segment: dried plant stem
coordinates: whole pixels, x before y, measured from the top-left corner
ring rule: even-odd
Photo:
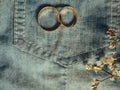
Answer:
[[[112,77],[110,76],[106,78],[105,78],[102,80],[99,81],[102,82]]]
[[[107,73],[107,74],[112,75],[112,74],[104,69],[101,70]]]

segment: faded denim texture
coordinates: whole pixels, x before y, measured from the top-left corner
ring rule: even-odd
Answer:
[[[93,77],[102,78],[108,75],[102,72],[97,74],[93,71],[87,71],[85,68],[85,64],[89,61],[96,61],[107,55],[111,53],[117,53],[114,55],[119,56],[120,54],[120,46],[117,46],[115,49],[111,50],[107,47],[110,41],[106,36],[106,33],[110,26],[111,26],[117,30],[118,34],[120,34],[120,0],[113,0],[113,3],[111,4],[110,0],[0,0],[0,90],[89,90],[91,81]],[[37,15],[42,5],[48,5],[46,4],[60,7],[64,4],[65,5],[70,5],[75,8],[78,13],[79,18],[77,23],[74,27],[66,28],[58,28],[56,31],[48,32],[44,30],[38,25],[37,20]],[[117,81],[112,81],[108,80],[104,82],[98,86],[98,90],[120,90],[120,79],[115,80]],[[110,22],[111,14],[112,13],[112,22]],[[112,4],[112,10],[111,12],[110,8]],[[119,66],[119,61],[118,64]]]

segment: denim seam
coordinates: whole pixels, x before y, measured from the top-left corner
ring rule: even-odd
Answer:
[[[116,12],[116,17],[113,16],[113,18],[116,18],[114,23],[115,23],[116,28],[115,26],[115,28],[117,32],[119,32],[120,26],[120,20],[119,22],[120,14],[120,0],[112,0],[115,5],[116,3],[115,8],[117,9]],[[115,49],[115,52],[117,52],[117,49]]]
[[[111,22],[110,20],[111,24],[111,27],[116,28],[114,29],[118,30],[118,25],[119,27],[118,22],[118,18],[119,14],[118,16],[119,11],[118,13],[120,0],[111,0]],[[117,9],[117,11],[113,11],[113,9]],[[115,4],[117,5],[114,5]],[[114,25],[116,26],[113,26]]]
[[[25,12],[26,6],[25,7],[26,0],[21,1],[17,0],[14,1],[15,7],[15,9],[14,14],[15,12],[14,19],[14,46],[20,50],[27,53],[31,54],[42,59],[46,60],[47,59],[43,58],[39,55],[29,52],[28,51],[27,49],[26,51],[27,47],[25,46],[29,45],[31,48],[32,44],[34,46],[38,46],[33,43],[27,40],[26,41],[25,34],[25,22],[26,10]],[[20,3],[22,3],[22,6],[21,4],[20,6],[24,7],[23,8],[22,10],[21,8],[21,11],[18,10],[20,10],[19,6],[19,2]],[[18,44],[20,43],[19,42],[21,39],[23,41],[22,45],[22,47]],[[22,16],[20,15],[19,17],[19,12],[23,12],[22,13],[23,15]],[[20,20],[23,19],[22,21]],[[22,48],[23,47],[24,47],[24,49]]]
[[[64,81],[64,90],[67,90],[67,86],[68,80],[67,82],[68,76],[67,77],[68,68],[65,68],[65,72]]]
[[[25,7],[26,0],[21,0],[23,1],[17,0],[15,0],[15,15],[14,19],[15,17],[14,26],[14,43],[15,45],[14,46],[24,52],[29,53],[27,54],[32,54],[32,55],[42,59],[45,60],[49,60],[49,58],[47,56],[41,55],[41,52],[39,52],[37,54],[38,49],[40,51],[41,49],[41,47],[37,44],[34,42],[29,41],[31,40],[26,39],[25,34],[25,21],[26,11],[26,7],[25,9],[26,5]],[[20,22],[21,19],[18,18],[19,13],[18,8],[19,10],[18,4],[19,6],[19,2],[23,3],[23,9],[24,7],[23,12],[23,20],[24,21]],[[109,46],[107,45],[105,45],[98,48],[95,48],[95,49],[83,52],[80,53],[80,55],[86,53],[88,53],[96,51],[99,49],[101,49]],[[23,44],[21,44],[20,46],[19,41],[21,38],[23,40]],[[21,33],[20,30],[22,29],[17,26],[21,26],[23,31]],[[55,61],[56,62],[58,63],[58,62],[61,63],[58,61],[59,62]],[[22,25],[20,25],[21,22]],[[43,51],[43,48],[42,49]]]
[[[120,16],[120,0],[118,1],[117,12],[117,21],[118,31],[120,28],[120,18],[119,20]]]
[[[24,32],[25,24],[25,6],[22,7],[24,8],[19,8],[19,3],[24,3],[24,1],[18,2],[20,1],[16,0],[14,1],[15,5],[15,9],[14,14],[15,12],[14,21],[14,44],[17,45],[19,40],[22,39],[24,39],[25,35],[24,37],[25,30]],[[23,14],[22,16],[19,16],[19,13],[18,12],[24,13]],[[19,20],[19,18],[20,18],[20,19]]]

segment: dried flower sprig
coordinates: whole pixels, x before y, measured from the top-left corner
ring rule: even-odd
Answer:
[[[97,61],[92,64],[90,63],[86,64],[86,69],[90,70],[94,70],[97,74],[98,71],[103,71],[110,75],[110,76],[102,80],[94,79],[93,79],[90,90],[97,90],[97,85],[98,87],[99,83],[104,81],[108,79],[112,80],[112,81],[116,79],[114,78],[120,78],[120,68],[119,68],[115,65],[115,61],[119,59],[118,58],[114,58],[112,55],[108,55],[110,56],[105,57],[99,61]],[[108,68],[112,73],[109,72],[103,69],[106,64]]]
[[[109,46],[110,49],[114,49],[118,44],[118,42],[114,41],[115,42],[111,42]]]
[[[120,78],[120,68],[117,67],[115,63],[118,58],[115,58],[111,55],[105,57],[99,61],[97,61],[92,64],[90,63],[86,64],[86,69],[90,70],[94,70],[96,73],[100,71],[103,71],[110,75],[110,76],[102,80],[99,80],[94,78],[92,82],[90,90],[97,90],[97,86],[101,83],[99,82],[102,82],[108,79],[112,80],[112,81],[116,79],[114,78]],[[120,45],[120,38],[117,33],[115,29],[111,28],[107,31],[107,35],[111,40],[111,38],[115,41],[111,42],[110,43],[109,48],[112,49],[114,49],[119,43]],[[111,72],[111,73],[105,70],[104,68],[105,64]]]
[[[107,35],[110,39],[113,38],[115,40],[112,42],[110,42],[109,48],[112,49],[114,49],[120,42],[120,38],[117,33],[115,29],[111,28],[107,31]]]
[[[113,76],[110,76],[102,80],[99,80],[95,78],[93,78],[91,85],[90,90],[97,90],[97,86],[101,83],[99,82],[102,82],[112,77]]]
[[[96,73],[101,70],[102,70],[102,69],[104,65],[99,61],[95,62],[94,64],[88,63],[90,64],[86,64],[86,69],[90,70],[94,70]]]
[[[99,61],[96,61],[96,62],[92,64],[90,63],[91,64],[86,64],[86,69],[90,70],[94,70],[95,72],[99,72],[98,71],[102,70],[105,65],[108,65],[109,69],[113,70],[114,67],[115,69],[114,64],[114,63],[117,59],[118,58],[114,58],[110,55],[111,56],[108,56]]]
[[[90,90],[96,90],[98,85],[99,85],[100,81],[100,80],[94,78],[92,82]]]
[[[110,29],[107,31],[107,36],[111,39],[112,38],[116,38],[117,34],[116,30],[112,28],[108,28]]]

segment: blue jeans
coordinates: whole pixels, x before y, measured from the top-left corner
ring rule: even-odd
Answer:
[[[108,76],[108,75],[102,72],[97,74],[92,71],[88,71],[85,69],[85,65],[87,62],[98,61],[106,55],[113,53],[117,53],[114,55],[119,56],[120,52],[120,47],[118,46],[114,49],[111,50],[108,48],[110,40],[106,37],[106,33],[110,27],[114,27],[119,34],[120,30],[120,0],[114,0],[111,4],[110,0],[0,0],[0,90],[89,90],[90,84],[93,77],[102,78]],[[42,29],[37,22],[37,16],[40,9],[42,5],[48,5],[46,4],[57,6],[57,8],[62,7],[62,5],[69,5],[75,8],[78,14],[78,20],[75,26],[67,28],[60,27],[54,31],[48,32]],[[120,80],[116,80],[115,82],[110,82],[109,80],[98,86],[98,90],[120,90]],[[48,24],[52,24],[49,21]]]

